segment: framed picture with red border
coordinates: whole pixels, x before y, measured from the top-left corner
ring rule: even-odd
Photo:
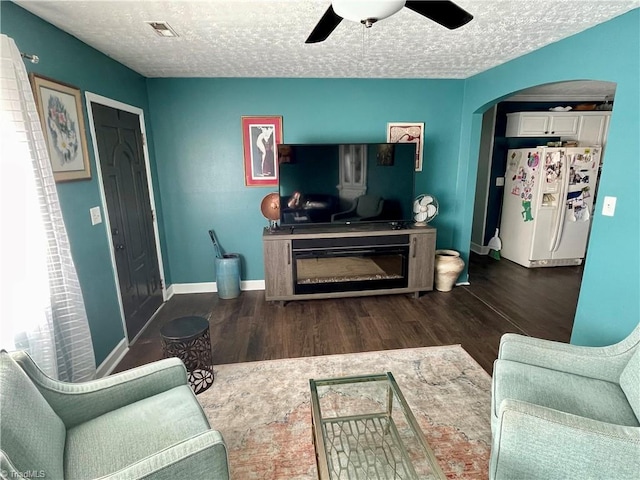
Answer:
[[[241,116],[245,181],[245,186],[278,186],[277,145],[281,144],[283,136],[282,129],[282,116]]]

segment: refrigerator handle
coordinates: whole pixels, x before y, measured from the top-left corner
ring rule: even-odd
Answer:
[[[558,200],[558,212],[556,216],[556,223],[554,227],[554,233],[550,245],[550,252],[554,252],[558,250],[561,241],[564,228],[564,224],[566,213],[566,200],[569,181],[570,161],[570,157],[567,153],[565,156],[565,161],[562,170],[564,177],[562,182]]]

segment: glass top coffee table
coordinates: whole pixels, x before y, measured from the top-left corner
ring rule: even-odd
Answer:
[[[392,374],[380,374],[316,380],[310,379],[313,434],[319,478],[323,480],[364,479],[399,479],[442,480],[446,479],[422,433]]]

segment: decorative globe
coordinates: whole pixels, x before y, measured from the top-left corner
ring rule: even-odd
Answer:
[[[438,201],[433,195],[427,194],[420,194],[415,199],[413,205],[413,216],[416,226],[424,226],[434,218],[437,216],[439,209]]]
[[[261,203],[261,211],[264,217],[269,220],[269,229],[274,230],[278,228],[278,224],[277,223],[280,218],[280,198],[278,192],[270,193],[264,197]]]

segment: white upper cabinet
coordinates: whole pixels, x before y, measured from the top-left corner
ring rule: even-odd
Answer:
[[[576,114],[561,115],[563,116],[553,115],[550,116],[550,121],[549,132],[551,135],[562,136],[575,136],[578,132],[581,116]]]
[[[552,112],[520,112],[518,113],[507,114],[507,123],[506,136],[517,137],[540,136],[551,136],[576,135],[578,131],[581,115],[576,113],[568,113],[562,112],[563,116]]]
[[[558,136],[565,140],[576,140],[582,145],[604,145],[611,112],[607,111],[591,112],[522,112],[507,114],[506,137],[531,137]]]
[[[610,117],[610,113],[606,115],[584,115],[581,120],[579,140],[580,144],[585,145],[599,145],[604,146],[606,142]]]
[[[545,113],[515,113],[507,115],[507,122],[506,137],[532,136],[540,136],[549,135],[550,116]]]

